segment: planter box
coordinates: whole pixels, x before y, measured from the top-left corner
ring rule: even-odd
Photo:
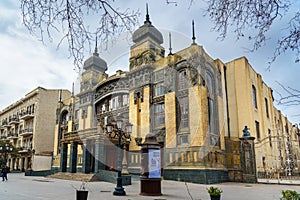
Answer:
[[[78,190],[76,190],[76,200],[87,200],[88,195],[88,191]]]
[[[211,200],[220,200],[221,198],[221,196],[210,196]]]

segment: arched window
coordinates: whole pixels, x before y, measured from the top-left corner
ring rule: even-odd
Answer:
[[[256,89],[254,85],[252,85],[252,95],[254,108],[257,108],[257,98]]]

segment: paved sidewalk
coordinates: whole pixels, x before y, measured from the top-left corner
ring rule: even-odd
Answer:
[[[75,200],[76,188],[80,188],[81,182],[40,177],[29,177],[22,174],[8,174],[8,182],[0,182],[0,199],[13,200],[52,200],[56,199],[63,200]],[[88,200],[107,200],[111,199],[122,200],[202,200],[208,200],[210,199],[206,189],[209,185],[196,184],[172,181],[162,181],[162,196],[151,197],[139,195],[140,185],[139,181],[133,181],[132,185],[124,187],[127,194],[128,195],[120,197],[112,195],[115,185],[107,182],[91,182],[87,183],[87,188],[89,192]],[[290,185],[264,184],[254,184],[232,183],[223,183],[214,185],[220,187],[223,191],[221,200],[279,200],[281,196],[281,190],[291,189],[300,192],[300,186]]]

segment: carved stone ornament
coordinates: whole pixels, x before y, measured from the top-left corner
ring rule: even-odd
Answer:
[[[146,51],[139,55],[131,58],[130,61],[130,69],[132,70],[134,68],[138,67],[142,65],[154,63],[155,61],[155,55],[149,50],[147,51]]]

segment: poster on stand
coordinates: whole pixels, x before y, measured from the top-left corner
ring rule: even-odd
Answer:
[[[161,159],[160,150],[154,149],[149,149],[148,155],[149,161],[148,159],[149,174],[149,178],[161,178]]]

